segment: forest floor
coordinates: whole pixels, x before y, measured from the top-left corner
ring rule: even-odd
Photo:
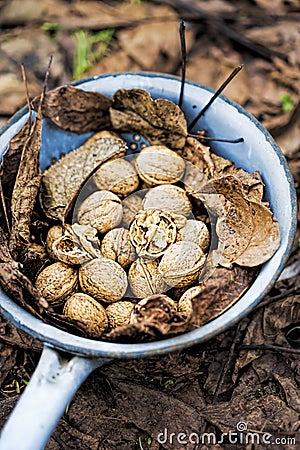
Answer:
[[[111,72],[153,71],[180,75],[181,63],[180,41],[178,32],[180,20],[184,19],[186,26],[187,78],[216,89],[236,66],[243,64],[244,68],[223,93],[251,112],[270,132],[285,154],[299,194],[300,178],[300,8],[297,0],[233,0],[98,1],[28,0],[1,0],[0,8],[0,127],[27,101],[20,69],[21,62],[25,65],[31,98],[39,94],[50,55],[54,56],[48,88],[56,87],[75,79]],[[195,434],[212,433],[219,439],[222,433],[236,433],[238,422],[260,436],[270,433],[273,450],[298,448],[293,439],[299,440],[300,329],[299,226],[293,250],[286,268],[272,290],[258,307],[231,329],[206,343],[176,353],[139,360],[115,361],[95,371],[83,384],[68,407],[48,443],[46,449],[118,450],[201,449],[266,449],[271,446],[261,440],[259,444],[207,443],[195,446]],[[30,378],[39,359],[42,345],[0,318],[0,426],[4,423]],[[183,444],[179,432],[194,438]],[[168,429],[168,438],[162,435]]]

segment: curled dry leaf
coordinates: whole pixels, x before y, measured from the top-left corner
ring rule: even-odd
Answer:
[[[19,253],[30,243],[30,231],[31,217],[39,190],[41,179],[41,174],[39,164],[39,155],[41,142],[42,120],[39,112],[29,132],[29,137],[25,140],[17,175],[12,194],[11,207],[12,223],[9,241],[9,248],[14,258],[17,259]]]
[[[238,180],[231,176],[226,176],[209,182],[199,195],[199,197],[204,203],[207,208],[218,214],[216,229],[219,239],[219,248],[221,252],[219,264],[229,266],[245,251],[249,244],[253,229],[253,222],[251,212],[249,208],[249,204],[244,198],[242,184]]]
[[[80,147],[65,156],[43,173],[41,189],[41,203],[46,216],[50,218],[63,221],[80,190],[86,181],[100,166],[104,162],[111,158],[124,155],[126,151],[126,146],[124,141],[120,138],[108,132],[103,131],[96,134]]]
[[[255,275],[255,271],[250,269],[243,268],[236,266],[232,269],[220,267],[215,268],[211,273],[209,278],[199,285],[191,288],[180,298],[180,305],[188,298],[192,303],[193,311],[189,321],[196,327],[202,326],[207,322],[218,316],[235,303],[248,288],[253,280]]]
[[[12,194],[18,171],[24,145],[28,138],[32,126],[30,118],[22,127],[19,131],[10,141],[7,148],[2,157],[0,164],[0,188],[2,200],[2,205],[4,209],[4,214],[6,217],[8,231],[10,228],[9,222],[11,219],[11,202]]]
[[[187,134],[187,124],[183,113],[179,107],[171,101],[163,99],[153,100],[147,91],[140,89],[120,89],[114,93],[112,105],[110,109],[110,115],[112,124],[114,129],[124,132],[129,132],[136,131],[146,138],[152,144],[163,144],[173,149],[180,149],[184,147]]]
[[[64,86],[50,91],[46,94],[42,110],[43,117],[47,117],[62,129],[80,134],[93,131],[98,131],[110,127],[110,122],[109,109],[111,105],[111,99],[97,92],[88,92],[72,86]],[[38,106],[40,101],[40,97],[36,97],[32,103],[35,110]]]
[[[250,202],[250,210],[252,213],[253,225],[253,229],[250,241],[245,251],[235,261],[236,264],[243,266],[252,267],[262,264],[271,258],[278,248],[280,244],[280,231],[278,222],[275,220],[273,215],[269,208],[264,205],[253,202]]]
[[[40,294],[30,281],[21,271],[16,268],[16,261],[11,261],[13,262],[0,263],[0,284],[5,292],[18,303],[34,315],[40,317],[39,312],[48,307],[48,303]]]
[[[107,338],[114,340],[126,342],[132,342],[144,340],[153,340],[153,338],[162,338],[165,336],[171,336],[189,330],[190,326],[184,315],[176,311],[176,303],[170,298],[163,294],[157,294],[144,299],[137,305],[135,307],[132,317],[134,316],[134,322],[127,325],[120,326],[108,333]]]

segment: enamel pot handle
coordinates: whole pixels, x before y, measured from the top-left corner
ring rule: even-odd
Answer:
[[[0,450],[42,450],[45,446],[54,429],[77,390],[88,375],[96,368],[110,361],[109,359],[92,359],[76,356],[68,358],[52,348],[45,345],[38,365],[30,381],[3,429],[0,439]]]

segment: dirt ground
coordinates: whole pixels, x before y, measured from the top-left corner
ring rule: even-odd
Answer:
[[[20,63],[25,64],[31,98],[39,94],[50,55],[54,56],[49,83],[50,89],[75,79],[108,72],[151,71],[180,74],[181,64],[180,41],[178,32],[180,20],[184,19],[186,26],[187,78],[216,89],[236,65],[244,64],[243,70],[227,88],[224,94],[243,106],[263,123],[279,144],[287,158],[299,194],[300,170],[300,9],[298,0],[234,0],[96,1],[82,0],[1,0],[0,5],[0,125],[4,125],[13,114],[27,102],[20,70]],[[95,371],[81,387],[68,407],[47,445],[47,450],[70,449],[132,450],[187,449],[269,449],[269,444],[236,444],[228,442],[195,444],[195,434],[212,433],[219,439],[222,433],[236,432],[238,423],[246,424],[247,429],[262,436],[266,433],[272,434],[273,449],[296,449],[299,438],[300,329],[299,228],[291,257],[280,279],[270,293],[255,310],[234,327],[211,341],[174,354],[141,360],[113,362]],[[25,335],[0,318],[0,422],[1,428],[33,372],[41,353],[41,344]],[[185,444],[178,442],[179,432],[194,437]],[[161,435],[168,428],[168,440]]]

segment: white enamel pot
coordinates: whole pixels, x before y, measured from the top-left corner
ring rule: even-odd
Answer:
[[[227,139],[244,138],[244,142],[237,144],[215,143],[213,147],[216,153],[234,161],[236,165],[250,171],[259,170],[266,186],[266,197],[280,225],[281,243],[277,252],[261,269],[257,277],[249,289],[236,303],[220,316],[203,326],[191,332],[172,338],[149,343],[121,344],[97,341],[79,337],[42,322],[25,311],[4,293],[0,291],[0,313],[13,325],[44,343],[44,349],[37,368],[2,432],[0,442],[0,450],[37,450],[43,448],[70,400],[85,378],[96,368],[113,359],[121,359],[144,357],[176,351],[207,340],[226,330],[247,314],[265,295],[271,288],[283,268],[291,249],[296,226],[296,199],[293,180],[282,153],[269,134],[256,119],[238,105],[221,96],[210,107],[192,130],[206,129],[209,136]],[[180,88],[180,80],[172,76],[153,73],[120,73],[110,74],[79,81],[74,84],[82,89],[100,92],[109,96],[121,88],[141,88],[150,92],[153,98],[166,98],[178,103]],[[50,162],[51,158],[67,152],[81,145],[88,136],[62,131],[45,119],[42,137],[41,164],[42,171]],[[188,81],[185,86],[183,109],[189,123],[214,94],[209,88]],[[4,152],[10,139],[15,135],[28,118],[28,110],[24,108],[15,115],[0,134],[0,156]]]

